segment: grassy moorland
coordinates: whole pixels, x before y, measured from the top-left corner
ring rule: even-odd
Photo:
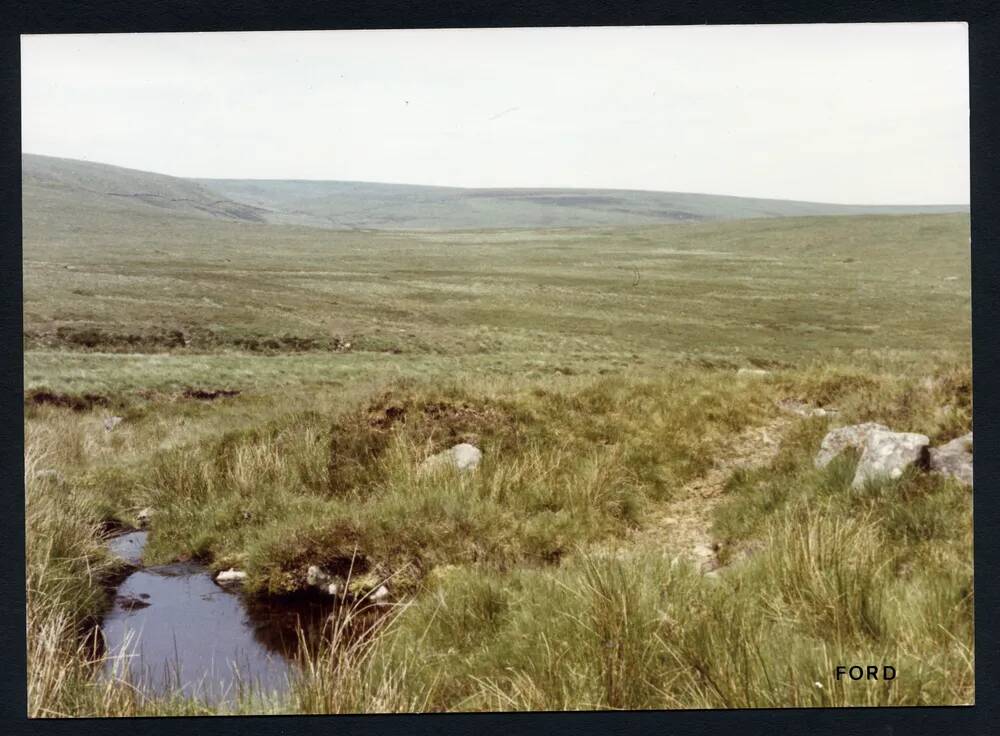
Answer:
[[[365,574],[389,578],[396,604],[373,637],[311,653],[286,696],[234,706],[237,712],[746,707],[965,703],[973,701],[971,492],[948,479],[915,473],[853,493],[850,455],[816,471],[811,461],[828,427],[870,419],[945,442],[971,429],[968,216],[962,215],[803,218],[601,229],[411,233],[346,232],[216,221],[130,206],[100,208],[40,197],[25,209],[24,247],[29,696],[32,715],[123,715],[219,712],[194,701],[143,697],[126,686],[95,679],[83,636],[107,603],[103,583],[116,572],[100,536],[109,523],[132,523],[137,509],[156,509],[147,557],[152,562],[194,557],[216,569],[243,568],[251,594],[267,595],[297,589],[309,564],[336,568],[351,559]],[[483,464],[471,477],[417,472],[423,457],[464,439],[483,448]],[[900,674],[892,683],[835,682],[834,665],[891,663]],[[692,539],[721,542],[719,575],[704,576],[689,558]],[[840,410],[836,416],[801,418],[779,408],[787,399]],[[110,433],[101,425],[112,413],[125,419]],[[196,392],[240,392],[208,401]],[[767,375],[739,374],[740,367],[767,368]]]

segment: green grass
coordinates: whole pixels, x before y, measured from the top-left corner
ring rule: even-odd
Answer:
[[[968,350],[970,307],[967,215],[886,216],[742,221],[719,224],[511,233],[346,233],[277,226],[270,227],[153,215],[147,219],[110,214],[96,221],[91,210],[51,213],[27,208],[25,215],[24,306],[27,348],[169,353],[188,356],[225,351],[274,353],[295,345],[323,347],[343,339],[354,351],[407,356],[474,357],[491,366],[540,353],[555,356],[568,368],[605,356],[627,356],[638,362],[685,358],[737,364],[791,364],[835,349]],[[189,342],[187,348],[170,347],[176,330]]]
[[[853,458],[847,455],[820,472],[811,463],[822,436],[834,422],[878,421],[944,442],[971,429],[968,221],[964,216],[815,218],[604,230],[381,234],[243,225],[160,214],[57,212],[41,203],[25,211],[26,462],[31,714],[36,715],[125,715],[220,712],[181,699],[151,699],[95,679],[81,637],[107,602],[103,586],[117,572],[100,545],[103,523],[129,523],[144,506],[156,509],[148,553],[151,562],[196,556],[215,569],[239,566],[258,595],[299,589],[310,563],[389,580],[400,604],[363,645],[342,644],[310,655],[294,688],[279,700],[241,702],[235,712],[354,712],[432,710],[755,707],[964,703],[973,701],[971,493],[950,481],[918,473],[852,492]],[[706,519],[729,567],[713,579],[679,563],[659,519],[741,432],[785,418],[775,402],[790,399],[840,409],[836,418],[793,418],[774,459],[730,475],[719,503]],[[421,459],[463,439],[483,448],[484,463],[473,476],[419,474]],[[876,686],[832,680],[835,664],[893,663],[899,679]],[[238,389],[239,395],[208,402],[184,396],[188,389]],[[737,375],[741,366],[768,367],[764,377]],[[112,432],[102,427],[109,414],[125,417]]]

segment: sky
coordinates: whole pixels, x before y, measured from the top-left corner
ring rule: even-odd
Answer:
[[[964,23],[793,25],[51,35],[22,36],[22,147],[25,152],[88,160],[185,177],[323,179],[481,187],[582,187],[663,190],[864,204],[965,203],[969,201],[968,72],[967,27]]]

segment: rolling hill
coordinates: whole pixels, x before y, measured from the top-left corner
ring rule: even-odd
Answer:
[[[88,162],[27,154],[22,157],[25,211],[38,208],[63,211],[80,207],[90,210],[130,210],[137,213],[168,210],[180,215],[246,222],[299,225],[329,229],[440,230],[638,225],[795,216],[968,212],[966,205],[858,206],[689,193],[602,189],[479,189],[340,181],[187,179]]]

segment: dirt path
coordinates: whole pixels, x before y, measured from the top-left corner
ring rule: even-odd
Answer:
[[[786,433],[796,421],[796,417],[781,415],[762,425],[748,428],[714,449],[715,463],[705,474],[686,483],[669,501],[658,505],[642,529],[633,531],[624,542],[619,542],[613,553],[620,556],[631,550],[659,548],[665,556],[686,558],[698,563],[706,573],[717,567],[715,547],[711,534],[711,523],[713,510],[721,502],[725,483],[734,471],[740,468],[755,468],[765,465],[775,457]]]

